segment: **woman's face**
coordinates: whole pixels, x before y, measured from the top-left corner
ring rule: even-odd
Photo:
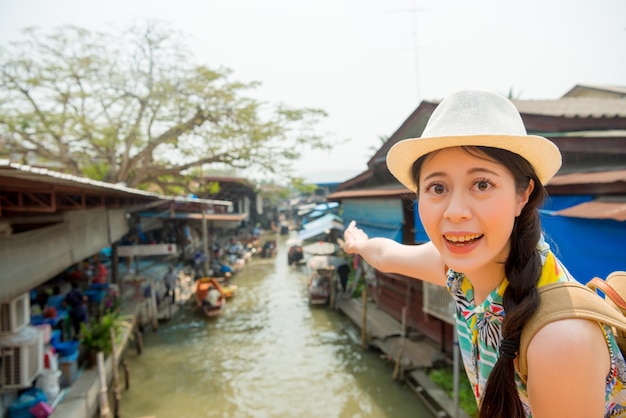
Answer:
[[[492,160],[471,155],[458,146],[434,152],[426,158],[420,173],[418,203],[420,217],[429,237],[440,253],[446,265],[456,271],[468,274],[501,271],[509,253],[509,241],[515,220],[528,200],[532,187],[519,195],[512,174],[506,167]]]

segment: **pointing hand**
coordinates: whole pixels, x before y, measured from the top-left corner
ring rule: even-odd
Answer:
[[[369,239],[366,233],[362,230],[356,227],[356,222],[352,220],[344,232],[344,240],[343,249],[345,253],[351,254],[358,253],[358,248],[360,243],[367,241]]]

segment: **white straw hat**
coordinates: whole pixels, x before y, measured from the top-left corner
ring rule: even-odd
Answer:
[[[556,145],[544,137],[527,134],[521,116],[511,101],[500,95],[482,91],[462,91],[450,95],[439,104],[431,116],[420,138],[405,139],[392,146],[387,155],[387,165],[390,172],[404,185],[413,191],[417,191],[417,186],[411,174],[412,165],[420,157],[436,150],[458,146],[483,146],[504,149],[520,155],[531,164],[542,184],[546,184],[561,167],[561,155]]]

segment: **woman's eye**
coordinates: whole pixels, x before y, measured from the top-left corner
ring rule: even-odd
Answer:
[[[432,184],[429,188],[433,193],[439,195],[444,193],[445,192],[445,188],[442,184],[434,183],[436,184]]]
[[[487,180],[480,180],[475,183],[475,188],[480,191],[485,191],[491,187],[493,185]]]

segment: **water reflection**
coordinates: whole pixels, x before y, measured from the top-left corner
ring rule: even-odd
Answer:
[[[378,358],[376,352],[362,352],[359,345],[359,330],[343,315],[323,307],[309,306],[305,287],[306,271],[288,267],[284,240],[280,240],[276,259],[255,259],[234,279],[238,286],[238,295],[228,301],[225,310],[218,318],[206,319],[191,306],[168,323],[162,324],[158,332],[146,331],[145,350],[141,356],[129,355],[131,371],[131,389],[123,394],[122,411],[124,417],[155,416],[159,418],[202,417],[401,417],[433,417],[407,387],[391,381],[391,366]]]

